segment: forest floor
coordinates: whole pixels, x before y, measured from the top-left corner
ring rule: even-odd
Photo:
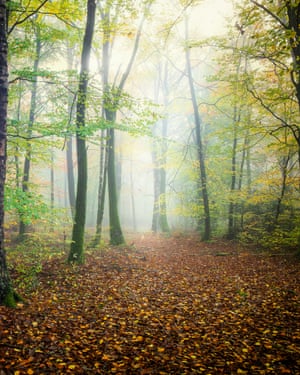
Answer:
[[[146,235],[134,239],[130,246],[88,250],[84,266],[67,266],[65,256],[54,256],[35,269],[30,285],[24,281],[29,279],[22,269],[22,255],[13,260],[9,259],[17,289],[28,300],[14,309],[0,307],[0,374],[151,374],[251,374],[300,374],[300,263],[291,257],[280,254],[273,256],[241,248],[235,243],[223,242],[202,243],[193,237],[176,237],[166,238],[150,235]]]

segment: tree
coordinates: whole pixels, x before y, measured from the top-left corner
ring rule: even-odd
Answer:
[[[85,221],[86,215],[87,178],[87,154],[85,137],[82,131],[85,125],[85,121],[86,101],[88,84],[89,64],[95,21],[96,5],[95,0],[88,0],[87,7],[87,14],[86,25],[81,58],[81,68],[79,80],[78,97],[77,101],[76,118],[77,133],[76,134],[77,153],[78,173],[77,190],[76,199],[75,214],[72,235],[72,242],[68,258],[68,262],[83,263]]]

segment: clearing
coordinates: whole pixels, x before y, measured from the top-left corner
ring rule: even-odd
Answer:
[[[81,266],[68,266],[65,262],[66,257],[55,257],[46,261],[36,272],[34,285],[27,287],[20,266],[21,256],[15,260],[13,276],[23,289],[17,288],[27,299],[28,304],[21,304],[14,310],[0,307],[0,374],[158,374],[217,374],[300,374],[300,290],[299,285],[300,267],[296,260],[284,255],[271,256],[243,249],[230,242],[201,243],[194,237],[179,237],[166,238],[150,235],[144,235],[129,246],[88,251],[85,264]]]

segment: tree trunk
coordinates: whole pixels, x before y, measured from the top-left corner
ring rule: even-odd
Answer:
[[[106,187],[107,179],[107,160],[108,154],[106,144],[106,130],[102,130],[101,133],[100,161],[99,174],[98,197],[98,204],[96,224],[96,231],[95,236],[92,242],[92,248],[100,244],[102,232],[102,226],[104,214],[105,202]]]
[[[74,220],[75,214],[75,203],[76,199],[75,194],[75,180],[74,176],[73,155],[73,138],[71,134],[67,139],[66,146],[67,175],[68,187],[69,204],[70,206],[72,219]],[[71,125],[73,120],[73,115],[74,101],[75,99],[71,93],[69,93],[68,102],[69,125]],[[68,64],[68,70],[71,70],[73,66],[73,51],[69,46],[67,50]],[[71,85],[71,81],[69,78],[69,86]]]
[[[234,107],[233,126],[233,143],[232,147],[231,168],[231,175],[230,196],[229,200],[228,221],[228,228],[227,239],[231,239],[235,238],[236,234],[235,218],[236,204],[236,200],[235,193],[236,189],[237,167],[237,126],[240,120],[240,114],[237,114],[238,108],[236,103]]]
[[[38,80],[36,74],[38,70],[39,66],[42,45],[41,43],[39,26],[37,26],[36,33],[36,40],[35,57],[33,69],[33,75],[32,79],[33,81],[31,91],[31,99],[30,106],[29,119],[27,133],[28,138],[25,156],[23,174],[22,185],[22,189],[23,193],[27,193],[29,189],[30,170],[31,164],[31,143],[30,139],[32,136],[32,130],[35,120],[36,107],[37,99],[37,92]],[[22,217],[20,217],[19,230],[19,237],[22,238],[26,233],[28,229]]]
[[[245,163],[247,168],[249,168],[248,167],[249,147],[249,129],[248,129],[245,136],[243,148],[242,152],[242,156],[238,181],[238,191],[241,192],[245,173],[244,171],[245,169]],[[244,216],[244,209],[245,203],[246,202],[242,201],[239,206],[240,208],[240,229],[243,230]],[[248,192],[249,194],[250,189],[248,185],[247,187]],[[251,120],[249,115],[249,124]],[[247,169],[247,173],[248,173],[248,169]]]
[[[108,171],[107,169],[108,177],[109,206],[110,228],[110,240],[111,244],[115,245],[119,245],[125,242],[121,228],[118,210],[117,188],[116,184],[115,163],[115,133],[113,128],[108,130]]]
[[[234,92],[233,116],[232,120],[233,124],[233,131],[231,166],[231,176],[230,193],[228,215],[228,226],[227,239],[234,239],[237,234],[237,217],[236,219],[237,209],[236,192],[240,190],[239,185],[241,186],[242,182],[242,178],[243,158],[242,158],[240,174],[239,180],[238,181],[237,160],[238,136],[238,131],[241,120],[241,115],[243,111],[242,106],[241,100],[240,81],[240,73],[242,66],[242,62],[244,57],[239,53],[237,59],[237,63],[235,75]],[[240,37],[242,40],[242,47],[244,47],[245,39],[241,30],[236,41],[236,51],[238,48]],[[244,71],[246,74],[247,70],[247,60],[245,60]],[[244,112],[247,110],[245,108]],[[249,120],[250,122],[250,115]]]
[[[154,198],[152,220],[152,225],[151,230],[155,233],[160,231],[167,234],[170,230],[168,223],[167,215],[166,196],[166,154],[167,150],[166,139],[166,129],[167,123],[166,121],[163,125],[162,134],[162,139],[155,139],[155,135],[154,137],[152,155],[153,164],[154,188]]]
[[[68,260],[69,264],[73,262],[80,263],[84,262],[84,238],[86,211],[87,181],[87,154],[85,136],[81,134],[81,130],[85,125],[85,120],[86,102],[88,82],[89,63],[95,20],[95,13],[96,7],[95,0],[88,0],[87,9],[87,18],[81,58],[81,67],[78,94],[76,116],[76,121],[77,131],[76,135],[77,153],[78,172],[77,191],[75,211],[75,215],[72,234],[72,241]]]
[[[163,233],[167,233],[170,231],[167,218],[166,192],[166,177],[167,147],[167,132],[168,120],[163,118],[162,123],[162,135],[161,146],[160,152],[161,152],[159,173],[160,175],[160,187],[159,210],[159,220],[160,228]]]
[[[166,192],[166,175],[167,152],[168,148],[167,141],[168,119],[164,118],[161,122],[157,123],[153,128],[153,146],[152,157],[154,169],[153,173],[154,179],[154,200],[152,222],[152,231],[156,232],[160,231],[167,234],[170,230],[167,217]],[[168,96],[169,96],[168,83],[168,63],[166,62],[163,70],[161,64],[159,64],[158,73],[158,81],[156,87],[155,97],[157,102],[159,102],[159,92],[161,89],[163,97],[164,105],[166,109],[169,103]],[[158,128],[161,123],[161,129]]]
[[[158,154],[157,156],[158,150],[158,139],[154,138],[152,145],[153,150],[152,150],[153,172],[153,177],[154,197],[153,206],[152,223],[151,230],[156,234],[159,230],[159,208],[160,186],[160,175],[159,171]]]
[[[291,35],[290,40],[291,52],[293,60],[293,70],[291,73],[292,84],[293,83],[296,90],[296,96],[298,101],[299,109],[300,111],[300,71],[299,67],[300,55],[300,6],[299,2],[298,5],[292,4],[294,2],[288,1],[286,3],[288,19],[288,28],[296,34],[294,36],[291,32],[290,35]],[[298,127],[298,136],[300,139],[299,129]]]
[[[168,233],[170,230],[167,217],[166,190],[166,182],[167,176],[166,171],[167,155],[168,147],[167,143],[168,129],[168,118],[164,118],[162,121],[162,139],[160,143],[160,170],[159,168],[160,176],[160,228],[163,233]],[[163,80],[162,78],[163,85],[162,89],[163,93],[163,99],[165,108],[168,106],[169,102],[168,74],[168,64],[166,61],[163,71]]]
[[[99,164],[98,201],[97,208],[96,231],[95,236],[92,242],[92,247],[99,245],[101,240],[103,219],[104,215],[105,202],[107,175],[108,152],[107,145],[107,130],[102,130],[101,133],[100,156]],[[103,95],[102,108],[102,115],[104,119],[106,115],[105,105],[107,97],[109,93],[108,83],[109,69],[109,53],[110,45],[109,10],[105,11],[104,9],[101,9],[101,14],[102,22],[107,24],[104,30],[102,49],[102,66],[99,67],[99,73],[102,74]]]
[[[199,161],[200,179],[201,190],[198,194],[202,196],[204,211],[204,227],[203,240],[206,241],[210,239],[211,233],[211,229],[210,212],[208,192],[207,185],[207,178],[205,162],[204,149],[202,140],[201,127],[201,120],[198,108],[197,101],[192,73],[192,70],[190,58],[190,49],[186,45],[186,57],[187,71],[194,114],[195,127],[197,144],[198,160]],[[186,41],[188,40],[187,19],[186,20]]]
[[[21,177],[20,168],[20,159],[19,157],[20,153],[19,149],[19,145],[16,143],[14,156],[15,172],[15,185],[17,189],[20,187],[20,175]],[[18,135],[19,132],[20,120],[21,116],[21,112],[22,94],[22,83],[23,82],[19,81],[18,86],[19,86],[18,101],[16,114],[17,122],[16,131]]]
[[[125,242],[120,223],[118,208],[117,195],[115,148],[115,129],[112,127],[115,122],[120,97],[124,89],[125,84],[130,73],[137,53],[142,29],[146,17],[143,17],[139,26],[135,40],[134,46],[128,63],[126,69],[121,78],[119,85],[114,85],[114,92],[111,91],[108,84],[109,60],[109,52],[111,41],[113,38],[111,34],[111,28],[109,8],[105,10],[100,4],[100,10],[103,24],[105,24],[105,29],[103,47],[103,88],[104,96],[103,105],[105,118],[111,126],[108,131],[107,150],[108,154],[107,171],[109,206],[110,236],[110,242],[114,245],[119,245]]]
[[[136,209],[135,206],[135,193],[134,189],[135,185],[134,186],[133,168],[133,162],[131,158],[130,163],[130,191],[131,201],[132,215],[133,227],[133,231],[136,232],[137,230]]]
[[[67,138],[66,149],[67,171],[68,192],[70,209],[72,218],[74,221],[75,213],[75,205],[76,201],[75,192],[75,180],[74,176],[73,155],[73,137],[69,136],[68,140]]]
[[[279,217],[281,212],[282,202],[284,198],[287,187],[288,170],[288,166],[290,161],[291,156],[290,151],[289,151],[287,156],[283,156],[281,160],[280,166],[281,170],[282,179],[280,195],[277,200],[275,215],[274,226],[278,225],[278,223]]]
[[[6,174],[6,167],[7,155],[6,151],[7,147],[7,136],[6,132],[7,122],[8,87],[8,70],[7,57],[8,49],[7,40],[6,1],[4,0],[0,0],[0,303],[10,307],[14,307],[19,299],[13,289],[7,266],[6,257],[6,252],[4,246],[4,193]]]

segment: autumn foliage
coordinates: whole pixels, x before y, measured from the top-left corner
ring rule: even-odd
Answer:
[[[240,248],[232,243],[216,243],[204,244],[193,238],[166,238],[147,236],[126,247],[107,248],[88,252],[84,266],[68,266],[64,257],[57,257],[44,263],[38,275],[36,288],[30,291],[23,290],[28,301],[15,310],[0,307],[0,374],[171,374],[300,374],[300,356],[299,263],[282,255],[273,257]],[[15,259],[15,270],[20,259]]]

